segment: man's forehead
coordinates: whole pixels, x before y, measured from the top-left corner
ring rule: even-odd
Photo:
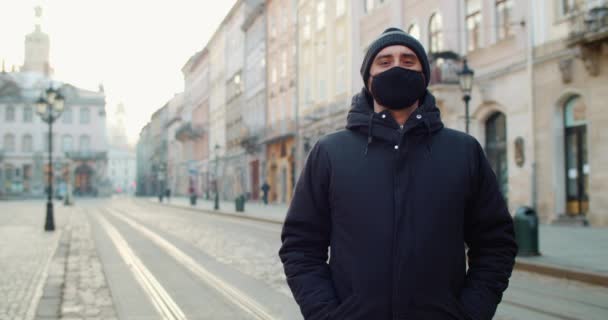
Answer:
[[[405,46],[401,45],[394,45],[383,48],[376,56],[376,57],[390,55],[415,54],[411,49]]]

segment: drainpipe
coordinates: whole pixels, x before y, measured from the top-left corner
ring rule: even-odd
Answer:
[[[537,208],[537,168],[535,143],[535,121],[534,104],[535,100],[534,81],[534,52],[535,40],[534,36],[535,28],[534,20],[537,10],[537,6],[535,5],[535,1],[528,1],[529,9],[529,13],[527,27],[527,74],[529,83],[528,90],[528,111],[530,120],[529,124],[530,136],[529,142],[530,146],[530,154],[529,158],[531,161],[531,176],[530,205],[536,212]]]

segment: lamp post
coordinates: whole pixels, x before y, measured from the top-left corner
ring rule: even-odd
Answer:
[[[216,156],[215,159],[215,180],[214,187],[215,191],[214,202],[214,210],[219,210],[219,178],[218,174],[219,156],[219,151],[220,147],[217,143],[214,148]]]
[[[459,78],[459,82],[460,88],[463,94],[463,99],[465,103],[465,113],[466,133],[469,133],[469,125],[470,121],[469,114],[469,103],[471,99],[471,93],[473,84],[474,72],[473,70],[469,68],[466,57],[463,63],[463,68],[458,74]]]
[[[47,200],[45,226],[45,231],[54,231],[55,229],[53,213],[53,205],[52,201],[53,187],[53,180],[54,176],[53,172],[52,153],[53,148],[52,139],[52,132],[53,122],[61,116],[64,106],[64,98],[59,91],[51,86],[45,91],[43,93],[36,103],[36,111],[43,121],[49,124],[48,145],[48,159],[49,163],[48,168],[48,177],[49,183],[47,193]]]

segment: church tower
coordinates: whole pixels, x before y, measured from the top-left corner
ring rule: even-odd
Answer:
[[[53,74],[53,70],[50,65],[49,52],[50,54],[50,41],[49,36],[41,31],[42,11],[42,7],[38,6],[35,9],[35,31],[25,36],[25,54],[24,65],[22,66],[21,71],[26,71],[42,73],[47,76],[51,76]]]

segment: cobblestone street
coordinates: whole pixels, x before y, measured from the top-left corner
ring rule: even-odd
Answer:
[[[57,230],[53,233],[43,232],[44,205],[43,201],[19,202],[0,202],[2,260],[0,319],[67,319],[127,319],[302,319],[300,312],[289,291],[277,252],[280,245],[280,224],[215,214],[202,210],[165,206],[145,200],[119,198],[110,200],[81,200],[72,207],[56,206]],[[516,270],[495,317],[499,320],[559,319],[604,320],[608,317],[608,288]]]

